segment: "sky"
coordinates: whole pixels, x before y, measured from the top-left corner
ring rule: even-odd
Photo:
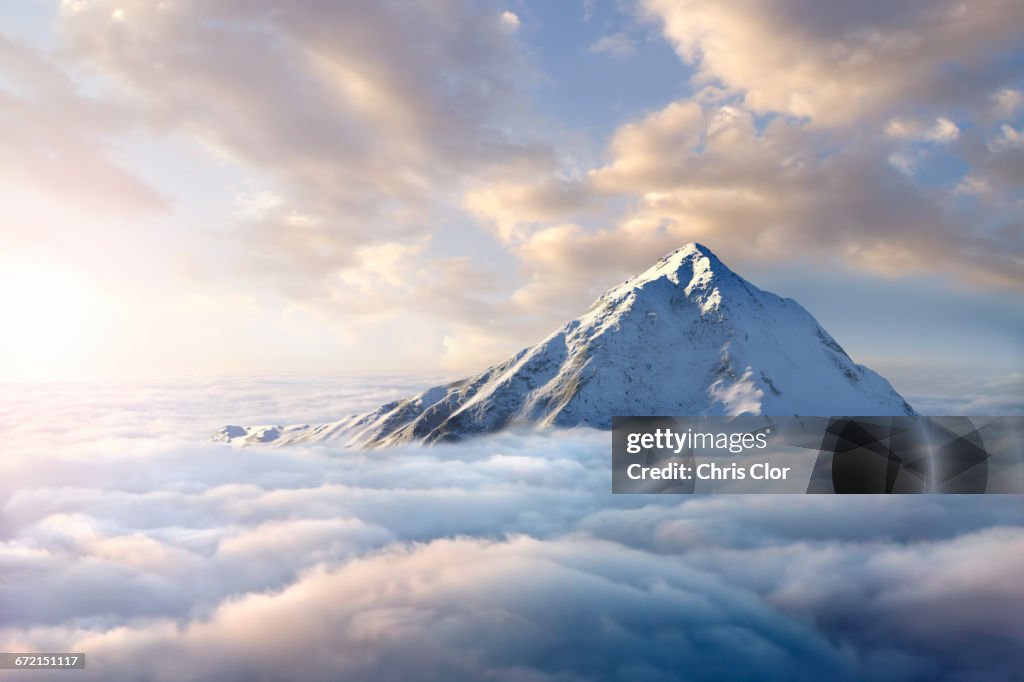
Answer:
[[[13,0],[0,7],[0,297],[0,379],[103,378],[221,374],[470,373],[540,339],[611,286],[686,242],[700,241],[754,284],[801,302],[856,359],[913,388],[957,374],[1020,375],[1024,358],[1024,4],[1002,0],[880,2],[639,0],[564,2],[423,0],[340,3],[219,0]]]

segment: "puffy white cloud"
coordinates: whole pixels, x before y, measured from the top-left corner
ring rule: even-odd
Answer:
[[[508,27],[512,30],[517,30],[520,25],[520,19],[516,13],[506,10],[500,16],[500,20],[502,24]]]
[[[890,137],[903,140],[918,141],[926,141],[936,143],[946,143],[956,140],[960,132],[958,126],[949,119],[941,116],[930,127],[917,120],[896,118],[889,121],[885,127],[885,133]]]
[[[1006,213],[1006,207],[985,205],[978,213],[964,214],[953,202],[956,195],[994,185],[981,162],[974,180],[949,189],[919,185],[913,176],[932,146],[959,144],[960,128],[945,117],[928,124],[909,119],[891,119],[883,136],[864,131],[846,139],[789,118],[775,117],[762,121],[742,106],[678,101],[618,129],[610,144],[608,162],[591,170],[574,196],[584,204],[630,198],[616,224],[595,227],[580,207],[547,215],[547,222],[514,223],[511,213],[521,197],[544,196],[550,186],[544,182],[504,197],[499,191],[488,195],[497,206],[490,213],[511,227],[505,233],[531,279],[513,299],[534,310],[546,301],[571,301],[562,313],[571,313],[618,277],[632,274],[675,246],[692,240],[707,243],[742,272],[745,265],[773,261],[794,263],[813,255],[845,269],[894,277],[912,274],[954,273],[958,283],[1003,288],[1021,287],[1020,242],[1010,233],[992,233],[982,224]],[[994,144],[1004,156],[1002,177],[1010,177],[1016,166],[1008,127]],[[566,214],[581,218],[567,223]]]
[[[1024,11],[1017,3],[989,0],[967,4],[953,0],[892,3],[851,3],[796,0],[780,3],[764,1],[641,0],[642,10],[659,22],[682,59],[696,66],[700,82],[718,82],[741,95],[746,106],[757,112],[779,112],[809,119],[817,125],[843,125],[928,105],[976,104],[973,99],[986,96],[993,86],[1001,85],[1000,55],[1014,48]],[[947,69],[948,64],[959,64],[959,69]]]
[[[465,208],[480,219],[484,225],[493,226],[495,234],[501,242],[507,245],[516,243],[529,235],[534,228],[545,223],[556,222],[565,216],[584,209],[592,197],[592,191],[583,180],[561,178],[553,175],[544,177],[543,181],[508,178],[481,184],[466,194],[463,201]]]
[[[1,418],[19,426],[6,434],[0,463],[0,523],[0,639],[6,649],[82,650],[89,659],[81,679],[387,679],[675,679],[682,668],[704,679],[865,679],[884,669],[889,680],[997,678],[1015,669],[1023,636],[1017,615],[1024,602],[1012,559],[1024,550],[1024,513],[1015,499],[993,496],[861,498],[752,496],[662,497],[610,495],[607,433],[584,430],[538,434],[508,432],[458,445],[365,452],[313,448],[238,450],[201,440],[218,420],[313,421],[409,392],[418,381],[265,380],[151,385],[28,385],[3,393]]]

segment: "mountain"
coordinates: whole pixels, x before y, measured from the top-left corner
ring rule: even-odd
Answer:
[[[356,447],[382,447],[410,441],[432,442],[457,440],[519,424],[547,427],[591,426],[608,430],[614,415],[911,415],[916,413],[882,376],[852,361],[839,344],[796,302],[759,289],[730,270],[707,247],[691,243],[661,258],[653,267],[602,294],[587,311],[538,343],[473,377],[429,389],[410,398],[386,404],[371,412],[316,426],[224,427],[214,438],[227,442],[274,442],[278,444],[334,440]]]

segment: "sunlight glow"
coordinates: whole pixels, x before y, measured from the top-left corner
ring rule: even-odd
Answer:
[[[96,330],[94,322],[100,297],[94,287],[68,271],[47,264],[7,260],[0,261],[0,379],[43,379],[73,371],[76,360],[80,358],[84,346],[93,344]]]

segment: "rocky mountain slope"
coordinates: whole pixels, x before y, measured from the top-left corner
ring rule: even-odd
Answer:
[[[614,415],[907,415],[915,412],[885,379],[852,359],[800,304],[757,288],[727,268],[707,247],[691,243],[661,258],[653,267],[604,293],[585,313],[563,325],[544,340],[473,377],[426,390],[418,395],[328,424],[292,426],[225,427],[214,437],[225,442],[272,442],[282,444],[333,439],[353,447],[381,447],[411,441],[435,442],[457,440],[519,424],[543,427],[589,426],[609,429]]]

